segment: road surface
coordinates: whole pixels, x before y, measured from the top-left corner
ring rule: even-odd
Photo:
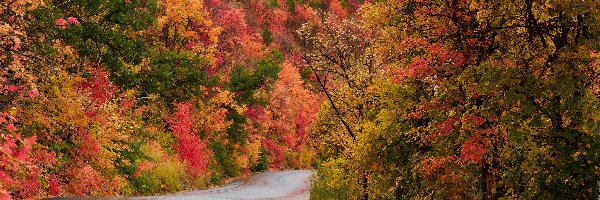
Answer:
[[[278,171],[261,173],[242,179],[236,181],[228,185],[218,188],[179,193],[169,195],[150,197],[135,197],[132,199],[171,199],[226,200],[249,200],[258,199],[281,200],[304,200],[309,198],[310,192],[310,178],[313,173],[309,170],[290,170],[288,171]]]

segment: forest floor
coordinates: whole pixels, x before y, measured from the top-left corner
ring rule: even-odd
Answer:
[[[143,197],[135,197],[134,199],[195,199],[204,200],[202,199],[219,200],[239,200],[263,199],[276,200],[302,200],[309,199],[310,193],[310,179],[313,173],[311,170],[288,170],[286,171],[276,171],[259,173],[248,177],[237,180],[232,183],[222,187],[203,190],[199,190],[179,193],[161,196]]]

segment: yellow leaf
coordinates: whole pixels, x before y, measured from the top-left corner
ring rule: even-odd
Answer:
[[[16,116],[17,112],[17,108],[13,106],[12,108],[11,106],[11,108],[8,113],[10,114],[8,115],[15,116]]]

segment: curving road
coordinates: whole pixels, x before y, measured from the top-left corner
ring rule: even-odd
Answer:
[[[133,199],[177,199],[220,200],[246,200],[259,199],[282,200],[302,200],[309,199],[310,191],[310,178],[313,172],[309,170],[290,170],[288,171],[277,171],[260,173],[243,179],[238,180],[228,185],[218,188],[180,193],[162,196],[148,197],[137,197]]]

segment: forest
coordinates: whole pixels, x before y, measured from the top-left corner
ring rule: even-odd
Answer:
[[[315,171],[310,191],[312,199],[597,199],[600,193],[600,2],[595,0],[117,0],[1,0],[0,5],[0,199],[37,199],[67,196],[124,196],[157,195],[218,186],[258,172],[288,169],[310,169]]]

